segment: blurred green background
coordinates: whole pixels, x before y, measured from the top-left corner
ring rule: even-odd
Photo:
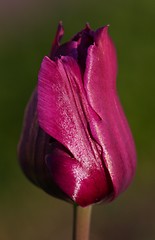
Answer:
[[[106,24],[111,24],[110,33],[116,45],[118,56],[119,70],[117,83],[119,94],[131,127],[137,147],[138,161],[137,173],[133,183],[130,188],[111,204],[94,206],[92,219],[91,240],[155,240],[155,190],[154,186],[155,180],[155,136],[155,76],[155,2],[151,0],[120,0],[116,1],[112,0],[106,1],[102,0],[88,1],[55,0],[51,1],[29,0],[0,0],[0,125],[0,240],[35,240],[64,239],[71,240],[72,222],[72,206],[62,201],[52,198],[31,184],[23,175],[18,164],[16,150],[22,124],[24,108],[37,82],[37,75],[43,55],[48,54],[59,19],[63,21],[65,32],[64,41],[68,39],[83,27],[87,21],[94,29]]]

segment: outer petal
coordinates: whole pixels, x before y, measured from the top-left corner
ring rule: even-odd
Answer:
[[[23,129],[18,147],[18,153],[20,164],[24,173],[29,179],[31,181],[36,185],[40,187],[45,191],[55,197],[69,201],[71,201],[69,197],[59,188],[53,180],[46,164],[45,157],[48,154],[52,154],[53,150],[51,146],[51,137],[48,135],[39,127],[37,115],[37,91],[35,90],[28,104],[26,109],[25,114]],[[53,140],[52,143],[53,146]]]
[[[80,71],[78,66],[74,59],[67,57],[62,58],[56,62],[51,61],[49,58],[45,57],[43,61],[39,75],[38,96],[38,117],[40,126],[50,135],[66,147],[71,152],[72,157],[64,159],[61,151],[56,158],[49,155],[47,163],[54,180],[59,187],[81,206],[85,206],[102,200],[108,197],[112,190],[108,175],[106,169],[104,169],[101,159],[101,152],[99,146],[92,139],[88,127],[88,119],[86,107],[87,103],[85,99]]]
[[[99,115],[102,120],[99,123],[92,119],[90,126],[93,136],[96,140],[102,147],[103,151],[103,162],[105,163],[111,177],[114,189],[114,198],[122,191],[127,187],[131,180],[135,171],[135,161],[136,157],[134,143],[126,120],[119,101],[116,91],[116,87],[115,85],[117,68],[116,55],[114,46],[109,36],[108,37],[107,27],[105,27],[100,29],[95,32],[95,44],[89,47],[88,52],[86,64],[86,69],[84,78],[84,82],[88,100],[95,112]]]

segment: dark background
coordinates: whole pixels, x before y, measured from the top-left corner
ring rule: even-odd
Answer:
[[[62,201],[52,198],[31,184],[23,175],[18,164],[16,150],[22,124],[24,108],[37,82],[37,75],[43,55],[48,54],[55,31],[59,20],[62,20],[65,28],[65,35],[63,41],[68,39],[83,27],[87,21],[95,29],[106,24],[110,24],[110,33],[116,45],[118,56],[119,69],[117,85],[119,93],[134,136],[137,148],[138,162],[137,173],[133,183],[130,188],[111,204],[94,206],[92,219],[91,234],[91,240],[155,240],[155,190],[154,186],[155,180],[155,150],[155,109],[154,105],[155,79],[155,2],[151,0],[104,1],[100,0],[91,1],[85,0],[73,1],[69,0],[65,1],[59,0],[54,1],[26,0],[0,0],[0,240],[28,240],[71,239],[72,223],[72,206]]]

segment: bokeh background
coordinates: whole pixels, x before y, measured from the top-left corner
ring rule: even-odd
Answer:
[[[155,239],[155,136],[155,50],[155,2],[151,0],[120,0],[116,1],[92,0],[65,1],[61,0],[0,0],[0,240],[54,240],[64,239],[71,240],[72,232],[72,206],[62,201],[52,198],[31,184],[23,175],[18,164],[16,150],[21,129],[24,109],[26,104],[37,81],[37,74],[43,56],[48,54],[58,21],[62,20],[65,27],[64,41],[68,39],[83,27],[87,21],[94,29],[106,24],[111,24],[110,33],[115,43],[117,49],[119,66],[118,81],[118,90],[136,142],[138,159],[137,173],[133,183],[130,188],[111,204],[94,206],[91,229],[91,240],[151,240]]]

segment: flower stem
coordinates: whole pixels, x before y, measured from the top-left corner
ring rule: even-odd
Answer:
[[[89,240],[90,224],[91,216],[91,212],[92,206],[91,206],[84,208],[74,205],[74,211],[73,220],[74,218],[73,227],[73,240]]]

